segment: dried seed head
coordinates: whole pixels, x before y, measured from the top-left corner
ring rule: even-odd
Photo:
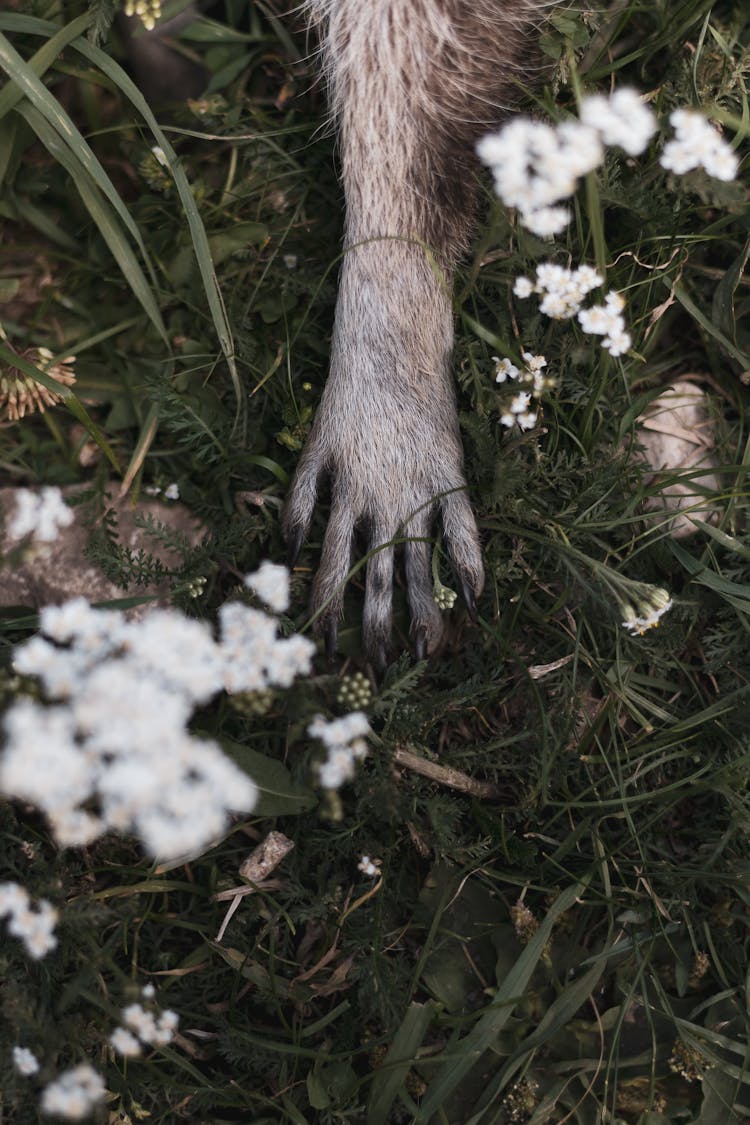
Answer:
[[[15,422],[36,411],[43,413],[47,407],[53,406],[62,399],[62,394],[58,394],[39,383],[16,367],[10,365],[0,370],[0,419],[10,422]],[[46,370],[46,374],[64,387],[72,385],[76,381],[73,366],[76,356],[69,356],[51,365],[52,352],[44,347],[28,348],[20,353],[20,357]]]

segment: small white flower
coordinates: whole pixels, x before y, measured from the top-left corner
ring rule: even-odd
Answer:
[[[127,1029],[119,1026],[110,1036],[109,1040],[110,1044],[117,1053],[125,1057],[136,1057],[142,1054],[142,1049],[138,1038]]]
[[[30,1077],[38,1073],[40,1066],[36,1057],[31,1050],[25,1047],[14,1046],[12,1051],[14,1067],[23,1077]]]
[[[90,1115],[98,1103],[102,1101],[106,1092],[104,1081],[98,1073],[88,1064],[82,1064],[65,1072],[47,1086],[43,1091],[40,1105],[42,1113],[79,1121]]]
[[[169,500],[174,501],[179,500],[180,496],[179,486],[175,481],[174,483],[169,484],[164,491],[164,497]]]
[[[739,163],[735,154],[717,130],[699,113],[689,110],[679,109],[671,112],[670,121],[675,130],[675,137],[665,145],[660,160],[662,167],[677,174],[682,174],[701,166],[712,176],[725,181],[733,180],[737,174]]]
[[[519,371],[508,358],[499,359],[498,357],[492,357],[496,364],[496,382],[500,383],[504,383],[507,378],[514,380],[518,377]]]
[[[16,502],[16,511],[6,527],[10,540],[21,540],[29,537],[34,541],[40,543],[50,543],[57,539],[61,528],[69,526],[73,523],[74,517],[73,511],[65,504],[61,490],[53,486],[47,486],[36,492],[26,489],[18,489],[15,496]]]
[[[515,395],[511,401],[509,409],[511,413],[515,415],[523,413],[527,410],[531,400],[531,396],[529,392],[522,391]]]
[[[602,341],[602,347],[606,350],[614,357],[618,357],[627,353],[632,345],[631,335],[625,331],[619,331],[605,337]]]
[[[326,789],[339,789],[344,782],[352,779],[355,774],[356,761],[363,759],[367,754],[367,747],[364,738],[371,730],[366,717],[362,712],[354,712],[341,718],[327,722],[319,717],[307,726],[310,736],[322,741],[328,750],[327,758],[317,768],[320,785]]]
[[[513,288],[514,295],[520,298],[528,298],[534,291],[534,284],[529,278],[522,276],[517,278],[516,279]]]
[[[289,571],[285,566],[274,564],[269,561],[264,561],[256,572],[245,577],[245,585],[252,589],[265,604],[276,613],[282,613],[288,609],[290,596],[289,585]]]
[[[541,238],[547,238],[562,232],[568,225],[572,216],[569,208],[558,206],[521,211],[521,223],[534,234]]]
[[[522,356],[529,371],[533,373],[540,372],[547,364],[546,358],[542,355],[535,355],[529,352],[523,351]]]
[[[375,878],[380,875],[380,870],[379,861],[373,861],[368,855],[362,855],[358,864],[358,870],[368,877]]]
[[[657,626],[662,616],[672,608],[673,602],[669,594],[664,588],[650,587],[640,599],[636,609],[631,605],[622,606],[625,618],[621,625],[635,635],[641,635],[648,630]]]
[[[649,107],[644,104],[636,91],[628,88],[622,88],[607,97],[596,95],[583,98],[581,106],[581,120],[596,131],[606,145],[619,146],[633,157],[642,153],[656,130],[656,119]]]
[[[169,168],[169,163],[161,146],[156,145],[151,147],[151,151],[156,160],[162,167]]]

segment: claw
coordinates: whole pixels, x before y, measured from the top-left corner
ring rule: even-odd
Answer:
[[[385,674],[387,667],[387,660],[385,644],[381,641],[376,644],[372,654],[372,663],[378,680],[382,680]]]
[[[304,539],[304,530],[300,527],[294,529],[290,534],[288,544],[288,569],[293,569],[299,556]]]
[[[327,660],[331,663],[335,662],[337,648],[338,634],[338,623],[336,618],[329,618],[326,622],[324,627],[325,643],[325,648]]]
[[[462,594],[470,618],[475,624],[478,620],[478,613],[476,599],[473,589],[465,577],[461,577],[460,582]]]
[[[414,640],[415,648],[415,657],[418,662],[424,661],[427,656],[427,631],[424,626],[420,626],[416,631]]]

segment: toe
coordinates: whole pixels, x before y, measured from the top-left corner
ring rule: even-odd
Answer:
[[[412,518],[407,531],[407,540],[404,550],[407,590],[412,622],[411,630],[414,640],[416,657],[420,660],[435,651],[441,640],[443,629],[441,613],[435,602],[431,569],[431,557],[433,546],[430,536],[430,514],[425,511]]]
[[[350,567],[352,540],[355,518],[353,511],[343,499],[335,496],[323,543],[320,563],[313,586],[311,605],[316,631],[327,633],[329,653],[332,644],[335,651],[337,631],[330,631],[329,622],[338,622],[343,610],[344,591]]]
[[[288,545],[290,566],[293,566],[309,529],[317,497],[318,483],[324,467],[323,460],[317,447],[314,443],[306,449],[298,466],[287,498],[282,517],[282,530]]]
[[[392,625],[392,596],[394,561],[393,534],[382,525],[375,528],[371,540],[371,548],[367,564],[365,601],[363,619],[364,648],[380,676],[384,670]]]
[[[463,591],[465,600],[471,614],[476,612],[476,599],[481,594],[484,584],[484,573],[477,524],[465,491],[461,489],[452,491],[443,496],[441,506],[445,543]]]

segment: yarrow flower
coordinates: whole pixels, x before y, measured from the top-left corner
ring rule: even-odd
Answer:
[[[738,158],[719,132],[700,113],[685,109],[677,109],[670,114],[670,122],[675,130],[675,137],[666,144],[659,161],[662,167],[677,174],[683,174],[701,166],[709,175],[724,181],[731,181],[736,177],[739,165]]]
[[[18,673],[39,677],[51,706],[20,698],[5,715],[6,746],[0,757],[0,792],[33,803],[46,814],[60,846],[85,845],[109,829],[136,834],[149,854],[164,861],[200,853],[225,831],[229,811],[250,812],[256,804],[258,787],[212,741],[193,736],[187,727],[193,712],[221,691],[241,692],[289,686],[298,675],[309,672],[315,645],[301,636],[279,638],[277,621],[259,610],[237,603],[227,603],[220,611],[220,636],[216,640],[208,626],[170,609],[156,609],[140,621],[130,621],[117,611],[96,610],[82,598],[40,611],[41,634],[17,648],[13,662]]]
[[[571,119],[557,125],[517,118],[498,132],[481,138],[477,146],[478,155],[492,170],[497,193],[506,205],[518,209],[522,224],[540,237],[549,237],[564,230],[571,218],[571,211],[559,203],[575,194],[579,178],[602,165],[605,145],[617,145],[633,156],[644,150],[656,127],[654,116],[634,90],[622,89],[608,97],[595,96],[582,99],[580,120]]]
[[[572,269],[547,261],[537,266],[535,282],[526,277],[518,277],[514,284],[514,294],[523,300],[535,293],[541,296],[540,311],[551,318],[560,320],[569,319],[576,316],[584,332],[603,336],[602,345],[611,355],[618,356],[626,353],[632,345],[631,336],[627,333],[623,314],[625,303],[623,297],[614,290],[607,294],[603,305],[582,308],[582,303],[591,291],[603,284],[603,278],[593,267],[585,265]]]
[[[18,489],[15,494],[16,504],[15,512],[7,525],[7,532],[10,540],[17,541],[29,538],[36,543],[51,543],[57,539],[61,528],[72,525],[74,517],[73,512],[65,503],[60,488],[53,486],[45,486],[37,492],[27,489]]]
[[[651,587],[638,603],[636,608],[627,603],[621,604],[621,610],[624,617],[622,624],[632,635],[642,635],[659,624],[661,618],[672,607],[673,602],[668,592],[662,588]]]
[[[12,1051],[13,1063],[16,1070],[24,1077],[30,1077],[38,1073],[40,1066],[38,1060],[31,1050],[25,1047],[14,1046]]]
[[[277,565],[265,560],[255,573],[246,577],[245,582],[270,609],[277,613],[285,613],[289,606],[289,572],[286,567]]]
[[[46,900],[40,899],[34,908],[27,891],[17,883],[10,882],[0,884],[0,918],[8,917],[8,933],[22,940],[29,956],[38,961],[58,945],[54,930],[58,917],[58,911]]]
[[[41,1109],[42,1113],[74,1120],[80,1120],[88,1117],[105,1096],[106,1090],[103,1078],[88,1064],[84,1063],[62,1074],[44,1089],[41,1100]]]
[[[641,155],[657,128],[655,115],[634,89],[622,88],[607,96],[593,95],[581,98],[580,120],[570,119],[556,125],[517,117],[497,133],[485,135],[477,144],[478,156],[492,171],[497,194],[506,205],[517,209],[522,224],[539,237],[546,238],[562,232],[571,220],[571,211],[560,204],[574,195],[580,178],[601,166],[607,145],[621,148],[631,157]],[[718,179],[730,181],[737,175],[738,160],[731,148],[700,113],[678,108],[669,117],[677,135],[665,145],[660,162],[665,169],[681,174],[699,166]]]
[[[379,877],[381,873],[379,860],[373,860],[367,855],[362,855],[358,864],[358,870],[363,874],[371,878]]]
[[[496,367],[496,382],[503,384],[509,379],[516,384],[530,388],[516,391],[500,418],[501,424],[509,428],[517,425],[523,430],[531,429],[536,424],[538,415],[536,409],[530,409],[533,398],[540,398],[543,392],[555,384],[555,380],[544,374],[543,369],[547,364],[546,357],[523,351],[524,368],[519,370],[508,358],[493,357]]]
[[[134,1057],[140,1055],[143,1044],[160,1047],[168,1045],[174,1037],[179,1021],[179,1015],[171,1010],[167,1009],[157,1014],[148,1010],[138,1003],[133,1003],[122,1010],[121,1017],[124,1025],[117,1028],[110,1037],[110,1044],[118,1053],[126,1057]]]
[[[604,145],[621,147],[629,156],[637,156],[645,150],[656,129],[656,119],[649,107],[643,103],[637,91],[629,88],[621,88],[608,96],[594,95],[584,97],[581,102],[580,119],[583,124],[595,130]]]
[[[327,749],[327,758],[317,766],[319,782],[322,788],[332,790],[340,788],[344,783],[354,777],[357,762],[367,756],[367,746],[364,740],[370,729],[366,716],[361,712],[353,712],[347,716],[327,722],[321,717],[316,718],[308,727],[308,733],[311,737],[321,740]]]

